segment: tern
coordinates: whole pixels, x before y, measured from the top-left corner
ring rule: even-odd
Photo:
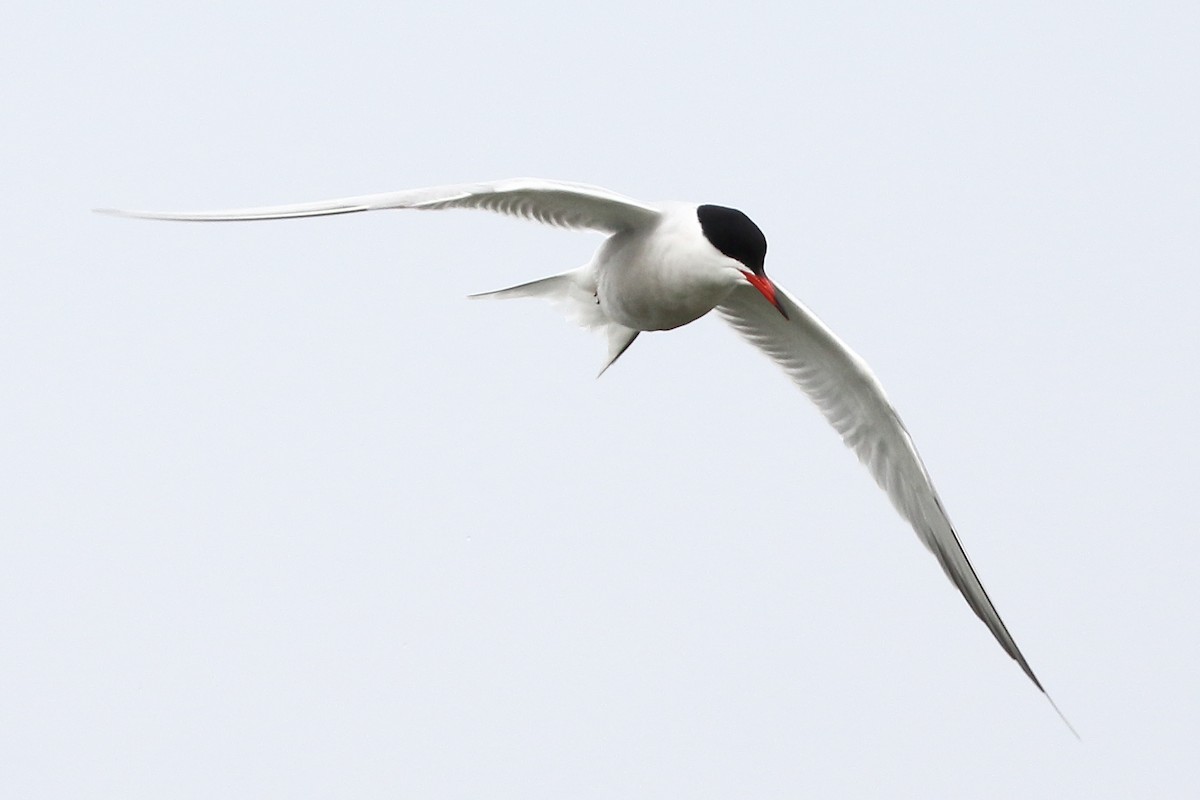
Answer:
[[[1062,716],[1011,636],[970,562],[910,436],[868,365],[795,297],[765,275],[767,240],[760,228],[742,211],[718,205],[677,202],[645,203],[599,187],[544,179],[516,179],[424,188],[291,205],[195,212],[97,210],[121,216],[180,221],[246,221],[335,215],[385,209],[482,209],[564,228],[597,231],[608,236],[588,264],[571,271],[472,297],[540,297],[557,303],[573,321],[606,334],[609,350],[601,374],[626,352],[641,332],[677,329],[715,310],[740,334],[774,361],[805,393],[856,454],[995,639]]]

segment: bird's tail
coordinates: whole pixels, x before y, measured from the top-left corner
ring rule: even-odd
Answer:
[[[608,357],[599,374],[603,374],[629,347],[640,332],[614,322],[604,312],[599,302],[594,276],[589,266],[500,290],[471,295],[471,299],[490,298],[504,299],[523,297],[538,297],[548,300],[563,310],[569,319],[586,328],[603,331],[607,336],[609,347]]]

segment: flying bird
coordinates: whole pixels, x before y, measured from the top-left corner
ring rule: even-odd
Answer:
[[[675,202],[645,203],[599,187],[541,179],[517,179],[425,188],[292,205],[200,212],[99,211],[120,216],[183,221],[245,221],[333,215],[384,209],[483,209],[565,228],[597,231],[608,236],[590,261],[577,269],[475,297],[540,297],[556,303],[577,323],[605,333],[609,349],[601,374],[627,351],[641,332],[675,329],[716,310],[735,330],[774,361],[812,401],[866,467],[1006,653],[1054,705],[1000,617],[969,560],[909,434],[866,363],[799,301],[765,274],[767,240],[757,225],[740,210],[716,205]]]

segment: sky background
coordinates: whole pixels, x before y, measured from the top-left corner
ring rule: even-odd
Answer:
[[[1200,301],[1200,11],[1195,3],[475,3],[212,3],[180,7],[120,1],[104,4],[10,3],[3,28],[3,257],[0,261],[0,796],[16,798],[386,798],[1183,797],[1200,783],[1200,511],[1197,506]],[[474,212],[386,213],[271,223],[196,226],[102,218],[91,207],[200,208],[279,203],[524,175],[596,183],[644,200],[682,199],[741,207],[769,236],[768,273],[799,296],[873,366],[910,429],[977,569],[1025,655],[1083,738],[1078,742],[971,612],[859,464],[798,390],[715,319],[644,337],[598,382],[604,344],[535,301],[471,303],[463,297],[582,265],[602,239]]]

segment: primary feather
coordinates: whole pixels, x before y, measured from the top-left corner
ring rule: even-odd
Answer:
[[[436,210],[454,208],[475,208],[523,218],[564,228],[588,229],[611,234],[652,223],[660,213],[656,208],[600,187],[541,179],[524,178],[480,183],[451,185],[358,196],[308,203],[208,211],[138,211],[98,209],[101,213],[137,218],[205,222],[249,221],[335,215],[385,209]]]
[[[932,553],[978,617],[1039,689],[1044,689],[1005,626],[966,555],[909,434],[865,362],[834,335],[809,309],[780,287],[779,294],[788,311],[787,320],[760,301],[755,291],[749,287],[735,290],[717,309],[735,330],[770,357],[799,385],[867,468],[894,505]]]

